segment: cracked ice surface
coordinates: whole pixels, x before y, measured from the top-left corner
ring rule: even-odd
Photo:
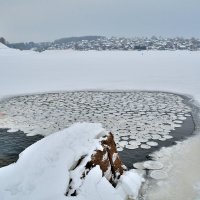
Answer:
[[[44,135],[48,135],[52,133],[65,128],[76,122],[95,122],[102,123],[104,128],[111,131],[115,134],[115,139],[119,151],[121,151],[125,148],[132,149],[142,148],[147,149],[159,144],[154,140],[158,140],[162,141],[173,138],[173,133],[170,132],[181,126],[185,119],[190,116],[191,109],[183,102],[183,98],[177,95],[169,93],[159,92],[129,91],[120,92],[92,91],[78,91],[76,92],[68,92],[58,93],[40,94],[25,96],[14,97],[7,99],[0,103],[0,114],[1,112],[0,128],[9,128],[14,131],[19,129],[30,135],[40,134]]]

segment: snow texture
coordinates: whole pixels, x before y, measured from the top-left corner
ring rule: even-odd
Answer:
[[[135,170],[130,170],[126,172],[125,173],[125,174],[121,176],[121,177],[117,186],[116,189],[123,199],[127,199],[132,200],[136,199],[138,196],[139,191],[141,186],[141,184],[144,180],[143,178],[139,177]]]

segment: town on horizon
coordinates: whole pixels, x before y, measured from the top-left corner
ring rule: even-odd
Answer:
[[[11,48],[23,50],[32,50],[41,52],[47,50],[62,50],[66,49],[81,50],[100,50],[98,51],[107,50],[185,50],[196,51],[200,50],[200,39],[193,37],[189,38],[179,37],[170,38],[164,37],[159,36],[159,37],[155,36],[149,37],[116,37],[94,36],[82,36],[78,37],[68,37],[55,40],[52,42],[37,42],[39,43],[31,42],[9,43],[5,38],[1,37],[0,42],[1,42]]]

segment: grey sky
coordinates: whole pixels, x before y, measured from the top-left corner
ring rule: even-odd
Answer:
[[[187,37],[200,37],[200,0],[0,0],[0,36],[4,36],[7,40],[12,42],[29,41],[49,41],[63,37],[73,36],[88,35],[122,36],[126,36],[130,37],[137,36],[152,36],[152,35],[168,37],[180,36]]]

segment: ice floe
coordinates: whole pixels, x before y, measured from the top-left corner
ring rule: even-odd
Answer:
[[[154,179],[158,179],[156,180],[162,179],[166,179],[168,176],[167,172],[166,172],[162,170],[155,170],[151,171],[149,176]]]
[[[43,94],[29,95],[14,97],[5,100],[0,103],[0,112],[5,114],[4,115],[0,122],[0,128],[9,128],[12,130],[21,130],[30,135],[41,134],[45,136],[65,128],[76,122],[95,122],[102,123],[103,127],[115,134],[115,139],[120,152],[121,148],[133,149],[140,148],[147,149],[158,145],[157,141],[164,141],[173,138],[172,131],[182,126],[187,114],[189,116],[192,109],[183,102],[183,98],[177,95],[169,93],[159,92],[129,91],[118,92],[100,91],[79,91],[75,92],[66,92]]]
[[[147,169],[155,170],[162,169],[163,168],[163,164],[161,162],[155,161],[150,161],[152,160],[148,161],[145,161],[143,164],[144,168]]]

